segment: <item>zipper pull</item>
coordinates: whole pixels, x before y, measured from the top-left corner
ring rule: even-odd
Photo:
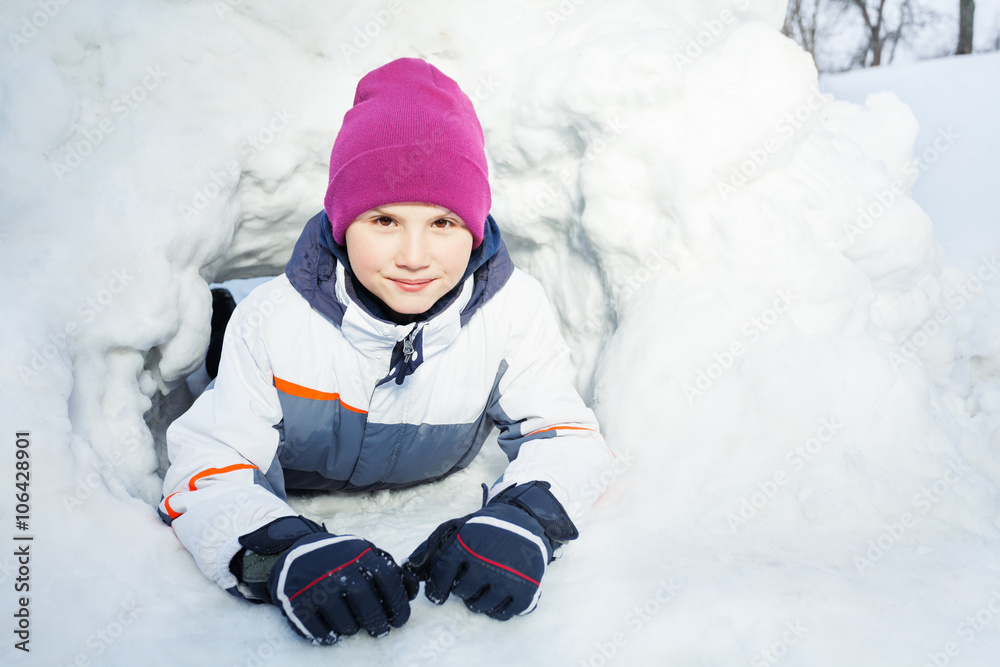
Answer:
[[[409,363],[414,351],[413,342],[417,329],[415,326],[414,329],[403,339],[403,359],[404,363]]]

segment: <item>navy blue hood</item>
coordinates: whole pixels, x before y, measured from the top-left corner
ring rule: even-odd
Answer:
[[[369,314],[383,321],[394,322],[393,311],[363,287],[353,276],[345,246],[337,244],[332,238],[332,226],[324,210],[307,221],[285,269],[285,274],[295,288],[311,306],[339,327],[343,321],[345,306],[336,299],[336,265],[343,262],[348,280],[346,287],[349,293]],[[459,294],[465,281],[470,275],[474,277],[473,294],[461,314],[461,324],[465,324],[473,314],[506,284],[513,271],[514,267],[500,234],[499,227],[491,215],[487,217],[483,241],[472,253],[464,277],[453,290],[446,294],[429,310],[416,318],[422,320],[431,318],[450,304]]]

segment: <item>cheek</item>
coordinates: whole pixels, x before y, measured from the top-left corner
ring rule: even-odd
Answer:
[[[353,269],[359,276],[363,273],[370,273],[377,270],[381,264],[378,240],[364,230],[357,230],[352,234],[353,229],[349,226],[346,241],[350,263]]]
[[[456,281],[461,278],[467,266],[471,255],[473,239],[470,232],[464,235],[455,237],[450,239],[446,250],[444,256],[448,258],[446,264],[446,271],[453,276]]]
[[[356,276],[370,289],[375,289],[375,283],[378,282],[378,276],[383,267],[375,256],[371,254],[361,254],[356,262],[352,257],[352,268]]]
[[[370,267],[377,266],[377,262],[371,253],[369,252],[356,251],[355,253],[349,253],[349,258],[352,266],[356,271],[369,269]]]

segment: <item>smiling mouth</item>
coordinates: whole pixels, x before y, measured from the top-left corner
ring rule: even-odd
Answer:
[[[434,281],[431,277],[427,279],[389,279],[401,289],[408,292],[416,292],[421,290]]]

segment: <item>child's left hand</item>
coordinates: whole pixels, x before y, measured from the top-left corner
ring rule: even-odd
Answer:
[[[563,542],[577,538],[577,531],[562,507],[550,492],[546,482],[532,482],[507,489],[478,512],[443,523],[410,556],[404,565],[404,572],[414,579],[425,581],[425,596],[436,604],[443,604],[452,593],[463,599],[470,610],[501,620],[529,613],[537,606],[541,580],[556,548]]]

